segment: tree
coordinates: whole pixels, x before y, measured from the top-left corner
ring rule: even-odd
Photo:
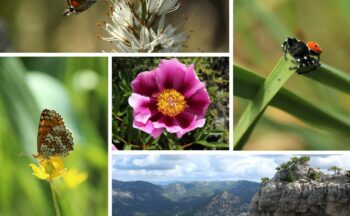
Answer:
[[[299,159],[299,161],[300,163],[305,165],[308,164],[309,160],[310,162],[310,157],[308,156],[301,156]]]
[[[336,166],[333,166],[329,168],[328,171],[333,171],[335,175],[336,174],[339,174],[340,173],[342,169]]]
[[[267,184],[265,183],[269,182],[270,179],[267,177],[263,177],[262,179],[261,177],[261,183],[263,184]]]

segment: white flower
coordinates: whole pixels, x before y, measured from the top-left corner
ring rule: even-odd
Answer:
[[[110,35],[107,37],[101,37],[103,40],[111,42],[116,49],[112,51],[125,52],[177,52],[181,50],[183,42],[187,40],[188,36],[186,33],[176,33],[178,27],[174,27],[169,23],[165,28],[165,16],[170,13],[178,9],[180,5],[178,0],[115,0],[113,11],[110,15],[112,23],[107,23],[103,26],[104,30]]]

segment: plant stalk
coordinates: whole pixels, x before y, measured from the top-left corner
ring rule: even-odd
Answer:
[[[49,183],[52,195],[54,205],[55,211],[56,216],[61,216],[60,211],[58,204],[58,203],[55,193],[52,182],[50,181]]]

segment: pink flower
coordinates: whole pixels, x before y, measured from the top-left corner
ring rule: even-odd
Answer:
[[[141,72],[131,84],[133,92],[129,99],[129,104],[134,110],[134,117],[133,126],[149,134],[154,138],[159,137],[165,128],[170,133],[176,133],[178,138],[181,138],[184,134],[197,128],[203,127],[205,123],[205,114],[211,102],[204,83],[199,80],[195,73],[193,64],[187,67],[176,59],[170,60],[162,60],[158,67],[151,71]]]
[[[118,150],[112,143],[112,151],[114,151]]]

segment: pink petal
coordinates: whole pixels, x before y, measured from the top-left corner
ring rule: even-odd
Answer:
[[[199,116],[204,116],[207,111],[208,108],[211,103],[209,96],[205,88],[203,86],[203,88],[199,90],[191,97],[187,99],[186,98],[187,106],[186,110],[195,114]]]
[[[186,72],[185,75],[182,87],[178,90],[187,98],[191,97],[193,94],[201,88],[205,87],[204,83],[200,81],[196,75],[194,68],[194,66],[193,64],[188,67]]]
[[[185,65],[180,63],[177,59],[173,59],[171,60],[161,60],[160,64],[156,70],[156,79],[160,90],[169,89],[173,89],[177,90],[178,89],[182,86],[184,78],[186,71],[187,70]]]
[[[170,128],[176,126],[175,123],[176,123],[174,118],[172,118],[168,116],[162,115],[158,120],[154,122],[154,127],[157,128]]]
[[[134,119],[139,122],[141,123],[146,124],[149,119],[151,116],[151,112],[150,107],[151,99],[148,97],[133,93],[129,98],[128,101],[130,106],[133,107],[134,111]]]
[[[154,127],[151,121],[149,121],[145,124],[138,122],[135,120],[134,119],[133,126],[133,127],[141,130],[149,134],[155,139],[160,136],[163,130],[163,128],[154,128]]]
[[[193,117],[193,121],[189,121],[191,116],[191,114],[184,112],[183,113],[179,115],[176,119],[177,119],[179,125],[187,126],[185,127],[181,127],[181,128],[177,133],[177,137],[180,138],[185,134],[190,131],[194,130],[194,129],[203,127],[205,124],[206,119],[203,117],[198,118],[196,115],[194,119]]]
[[[192,113],[184,111],[185,112],[180,113],[179,115],[175,117],[177,125],[178,125],[182,128],[186,128],[190,125],[191,125],[192,122],[195,121],[196,117],[197,116]]]
[[[154,71],[147,71],[145,72],[139,73],[135,79],[136,80],[133,80],[131,84],[133,91],[133,93],[138,93],[138,94],[151,97],[154,93],[159,92],[159,89],[156,83],[156,72]]]

